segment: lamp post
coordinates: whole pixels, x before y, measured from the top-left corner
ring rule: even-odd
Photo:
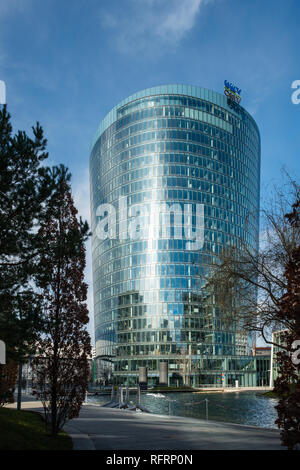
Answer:
[[[18,384],[17,401],[17,410],[21,410],[22,391],[22,364],[23,363],[19,362],[18,375]]]

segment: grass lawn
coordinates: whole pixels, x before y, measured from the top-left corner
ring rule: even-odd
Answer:
[[[267,397],[274,398],[278,398],[277,394],[274,391],[270,390],[272,391],[268,391],[264,393],[261,393],[262,396]]]
[[[0,450],[72,450],[73,447],[71,438],[65,433],[61,432],[56,439],[48,435],[47,435],[44,422],[41,415],[37,412],[23,411],[19,411],[12,409],[0,407]]]
[[[268,391],[262,394],[263,396],[273,398],[279,398],[278,394],[273,390]],[[290,384],[289,389],[290,389],[290,393],[293,393],[295,390],[296,384]],[[290,394],[286,394],[286,398],[288,395]]]

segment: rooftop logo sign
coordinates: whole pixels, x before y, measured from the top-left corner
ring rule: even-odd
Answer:
[[[242,90],[236,86],[226,80],[224,82],[224,94],[229,98],[239,104],[240,104],[241,100],[241,96],[240,95]]]

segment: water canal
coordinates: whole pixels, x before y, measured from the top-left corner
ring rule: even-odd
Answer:
[[[240,424],[271,428],[277,428],[275,421],[277,417],[277,413],[274,407],[277,403],[277,399],[263,397],[259,392],[203,393],[178,392],[153,394],[149,391],[141,394],[141,404],[153,413],[163,415],[172,415],[202,419],[206,419],[206,398],[208,401],[208,419],[212,420],[236,423]],[[104,404],[111,400],[107,394],[106,396],[89,396],[87,401],[95,403]],[[136,398],[135,394],[130,394],[130,401],[136,402]]]

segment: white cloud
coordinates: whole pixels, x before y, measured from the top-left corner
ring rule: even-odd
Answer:
[[[89,191],[90,187],[89,182],[89,169],[87,168],[80,174],[80,179],[73,181],[72,190],[72,194],[74,199],[75,205],[78,211],[80,216],[84,219],[90,224],[90,198]]]
[[[182,0],[180,1],[176,1],[175,7],[170,9],[166,14],[166,16],[162,18],[159,27],[158,33],[163,36],[167,38],[172,37],[178,40],[182,38],[189,30],[193,28],[195,21],[201,5],[203,5],[207,1],[199,0]]]
[[[117,13],[107,10],[101,10],[101,24],[107,29],[112,31],[112,40],[120,52],[131,54],[138,52],[146,52],[148,56],[156,55],[162,53],[166,47],[174,49],[179,43],[191,30],[194,26],[198,15],[203,7],[215,0],[127,0],[126,8],[127,12],[125,16],[122,11]]]

